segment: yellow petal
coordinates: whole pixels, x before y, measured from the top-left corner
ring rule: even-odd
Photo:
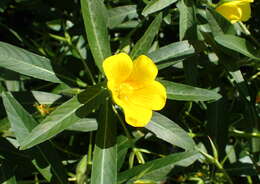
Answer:
[[[130,125],[136,127],[143,127],[147,125],[151,119],[152,115],[152,110],[144,108],[128,102],[128,103],[123,105],[122,107],[124,111],[125,117],[125,121]]]
[[[110,83],[110,87],[111,87],[116,84],[120,83],[127,79],[132,71],[133,65],[133,63],[131,59],[127,54],[123,53],[120,53],[109,57],[104,60],[103,65],[104,72],[107,78]]]
[[[226,18],[227,19],[233,23],[234,23],[240,20],[242,16],[242,14],[241,10],[237,5],[232,2],[234,1],[227,3],[225,3],[221,5],[216,8],[216,11]]]
[[[133,68],[132,72],[129,77],[128,81],[132,82],[130,83],[134,83],[137,85],[151,81],[152,81],[156,78],[158,71],[157,67],[156,66],[152,60],[148,57],[144,55],[142,55],[135,59],[133,63]]]
[[[241,21],[246,21],[250,19],[251,15],[251,8],[249,3],[244,3],[240,5],[239,6],[240,10],[241,8],[242,14]]]
[[[166,90],[164,86],[160,83],[156,81],[152,81],[152,82],[148,84],[142,88],[135,90],[134,91],[130,97],[131,102],[136,105],[141,106],[141,107],[153,110],[160,110],[165,106],[166,100]]]

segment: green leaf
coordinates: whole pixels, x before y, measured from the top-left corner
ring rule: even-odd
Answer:
[[[98,126],[96,119],[92,118],[83,118],[81,119],[67,128],[66,130],[74,131],[83,132],[88,132],[97,130]]]
[[[167,93],[167,98],[170,99],[174,100],[193,101],[202,101],[217,100],[222,97],[221,96],[221,95],[212,90],[210,90],[194,87],[187,85],[177,83],[173,82],[160,80],[161,83],[166,87]]]
[[[112,105],[109,101],[105,101],[107,102],[101,107],[98,123],[99,121],[99,127],[96,136],[96,140],[93,157],[92,171],[91,176],[91,184],[106,184],[110,183],[112,184],[116,183],[117,179],[117,156],[116,133],[116,126],[115,115],[112,109]]]
[[[215,36],[223,34],[235,34],[235,30],[233,24],[231,24],[228,20],[218,13],[213,9],[210,8],[206,10],[206,16],[208,20],[209,25],[211,29],[213,36]]]
[[[137,10],[137,6],[135,5],[124,5],[126,6],[121,6],[109,9],[108,12],[108,25],[111,29],[119,25],[126,20],[130,20],[134,18],[138,17]]]
[[[154,133],[157,137],[169,143],[177,146],[186,150],[190,150],[194,149],[195,145],[194,141],[192,139],[187,133],[186,131],[181,128],[181,127],[171,120],[164,116],[159,113],[154,112],[152,119],[145,128],[149,130]]]
[[[186,0],[182,0],[178,2],[177,6],[179,10],[180,14],[179,23],[179,36],[180,40],[187,39],[192,40],[196,40],[197,34],[197,26],[196,15],[195,6],[193,1]]]
[[[163,170],[168,173],[176,166],[182,166],[186,167],[190,165],[196,160],[200,157],[199,156],[198,152],[194,151],[190,152],[189,150],[189,152],[175,153],[162,158],[156,159],[148,162],[142,165],[137,166],[133,168],[120,173],[118,176],[118,183],[123,183],[132,178],[139,179],[139,178],[148,179],[156,179],[155,177],[157,172],[159,172]]]
[[[12,92],[12,94],[15,98],[20,100],[21,102],[21,104],[29,104],[31,105],[36,103],[37,102],[39,104],[47,104],[51,105],[52,104],[61,98],[63,96],[55,94],[41,91],[35,91],[27,92],[29,91],[24,92],[18,91],[20,92]]]
[[[130,54],[133,59],[134,59],[140,55],[142,54],[146,54],[150,48],[155,37],[158,34],[161,22],[162,22],[162,15],[160,12],[160,14],[156,16],[156,17],[153,21],[149,26],[144,34],[137,42],[134,46]]]
[[[232,50],[240,53],[251,58],[256,60],[260,60],[260,59],[256,54],[257,51],[256,51],[250,43],[246,39],[238,37],[239,36],[229,35],[221,35],[214,37],[215,41],[222,46]]]
[[[195,54],[195,50],[193,46],[187,41],[181,41],[179,42],[171,43],[171,44],[161,47],[158,49],[148,54],[147,55],[156,63],[163,61],[170,60],[178,60],[183,59],[190,56]]]
[[[81,8],[86,32],[89,46],[93,56],[96,64],[101,72],[102,70],[103,72],[102,66],[103,60],[107,57],[111,55],[111,51],[110,46],[108,33],[107,29],[106,18],[105,12],[107,11],[103,3],[103,1],[99,0],[81,0]]]
[[[1,67],[26,75],[44,80],[56,83],[61,83],[60,79],[58,79],[51,65],[50,61],[46,58],[35,54],[25,50],[9,44],[2,42],[0,42],[0,67]]]
[[[177,1],[178,0],[151,0],[153,1],[149,2],[143,10],[142,13],[142,15],[146,16],[150,14],[158,11],[161,10],[166,7],[169,6]]]
[[[77,184],[84,184],[86,182],[87,176],[86,174],[87,170],[87,157],[85,154],[82,159],[79,162],[76,168],[76,176]]]
[[[97,86],[89,88],[83,92],[78,95],[74,97],[57,108],[48,116],[37,126],[32,130],[28,136],[26,136],[21,144],[21,149],[27,149],[33,146],[43,142],[53,137],[81,119],[82,118],[95,109],[97,109],[102,102],[103,98],[106,94],[106,91]]]
[[[63,166],[59,160],[57,154],[49,143],[45,143],[36,147],[31,150],[31,155],[34,159],[32,162],[42,175],[49,181],[51,181],[53,175],[55,176],[60,184],[67,183],[66,171],[63,168]],[[34,118],[21,106],[11,94],[7,93],[3,93],[2,95],[5,108],[12,128],[15,134],[17,140],[20,145],[24,138],[24,137],[28,136],[33,128],[38,124]]]

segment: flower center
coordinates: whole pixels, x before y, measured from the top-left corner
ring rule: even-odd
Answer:
[[[119,99],[123,100],[124,99],[128,99],[129,97],[133,92],[133,87],[128,83],[122,83],[122,85],[121,83],[117,89],[116,87],[115,93],[116,91],[116,95]]]

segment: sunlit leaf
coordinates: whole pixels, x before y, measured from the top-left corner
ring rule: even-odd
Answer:
[[[144,34],[138,41],[133,48],[130,54],[133,59],[137,57],[142,54],[146,54],[150,48],[154,39],[158,32],[160,27],[160,25],[162,21],[162,14],[159,14],[153,21],[149,26]]]
[[[55,72],[54,72],[50,62],[47,58],[35,54],[25,50],[9,44],[2,42],[0,42],[0,67],[3,67],[7,69],[15,71],[19,73],[37,78],[48,81],[56,83],[61,83],[60,79],[56,76]]]
[[[167,81],[161,81],[167,89],[167,98],[170,99],[174,100],[193,101],[202,101],[217,100],[222,97],[221,96],[221,95],[216,92],[212,90],[204,89],[191,86],[183,84]]]
[[[256,60],[260,60],[260,57],[257,56],[256,53],[257,52],[249,42],[245,39],[237,36],[231,35],[220,35],[215,37],[214,36],[215,41],[219,44],[224,47],[240,53],[248,57]]]
[[[48,181],[51,181],[53,175],[57,178],[57,182],[61,184],[67,183],[66,173],[56,153],[53,148],[49,143],[45,143],[36,147],[31,150],[31,155],[34,160],[32,161],[35,166]],[[32,116],[20,105],[12,95],[8,93],[4,93],[3,96],[4,103],[8,117],[17,140],[20,145],[24,138],[24,137],[28,136],[33,128],[38,124]]]
[[[116,119],[110,102],[106,101],[106,103],[101,107],[100,114],[98,122],[99,122],[99,127],[96,136],[96,141],[93,156],[93,160],[91,178],[91,184],[99,184],[116,183],[117,179],[117,156],[116,133],[116,123],[115,119]]]
[[[105,16],[106,10],[107,12],[106,8],[101,0],[81,0],[81,6],[84,23],[88,41],[92,54],[95,60],[95,62],[98,67],[100,71],[103,71],[102,66],[103,60],[107,57],[111,55],[111,51],[110,46],[108,33],[107,28],[107,21]]]
[[[27,149],[33,146],[50,139],[67,128],[73,124],[77,122],[82,118],[95,109],[97,109],[102,102],[103,98],[106,94],[105,90],[104,90],[99,87],[92,87],[83,92],[61,105],[57,108],[38,125],[24,138],[21,144],[21,149]]]
[[[153,0],[149,2],[143,10],[142,13],[142,15],[146,16],[150,14],[158,11],[163,9],[164,8],[165,8],[170,5],[176,2],[178,0]]]
[[[153,115],[152,119],[145,128],[146,128],[152,132],[159,138],[167,142],[182,148],[186,150],[190,150],[194,149],[195,145],[194,141],[192,139],[188,134],[188,133],[184,131],[181,127],[171,120],[164,116],[160,114],[155,112]]]

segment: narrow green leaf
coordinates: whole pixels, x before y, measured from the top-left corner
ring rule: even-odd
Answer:
[[[190,56],[195,54],[195,50],[193,46],[187,41],[182,41],[178,42],[172,43],[171,44],[161,47],[158,49],[154,51],[147,54],[151,59],[156,63],[163,61],[170,60],[178,60],[183,59]]]
[[[106,101],[106,102],[101,108],[98,123],[99,121],[99,126],[96,137],[96,141],[95,145],[94,152],[91,177],[91,184],[109,184],[107,183],[115,184],[117,180],[117,156],[116,133],[116,126],[115,115],[112,109],[112,106],[110,102]]]
[[[60,79],[58,79],[51,65],[50,61],[46,58],[35,54],[25,50],[9,44],[2,42],[0,42],[0,67],[1,67],[26,75],[44,80],[56,83],[61,83]]]
[[[197,28],[196,13],[195,8],[194,1],[184,0],[182,0],[178,2],[177,6],[179,10],[180,14],[179,23],[179,34],[180,40],[187,39],[192,40],[196,40],[197,34]]]
[[[176,2],[178,0],[151,0],[153,1],[149,2],[143,10],[142,13],[142,15],[146,16],[150,14],[158,11],[163,9],[164,8],[165,8]]]
[[[214,91],[201,88],[194,87],[187,85],[177,83],[173,82],[160,80],[161,83],[166,87],[167,91],[167,98],[170,99],[174,100],[193,101],[202,101],[217,100],[221,98],[221,95]]]
[[[133,48],[130,54],[133,59],[134,59],[140,55],[142,54],[146,54],[150,48],[155,37],[158,34],[161,22],[162,22],[162,15],[160,12],[160,14],[156,16],[156,17],[153,21],[149,26],[148,28],[144,34],[137,42]]]
[[[33,148],[30,153],[34,160],[32,161],[35,166],[44,177],[49,181],[51,181],[53,174],[57,178],[57,182],[61,184],[67,183],[66,171],[64,169],[56,153],[52,147],[49,143],[46,143]],[[20,145],[24,138],[24,137],[28,136],[33,128],[38,124],[34,118],[21,106],[11,94],[7,93],[3,93],[2,95],[5,108],[12,128],[15,134],[17,140]]]
[[[81,8],[86,32],[89,46],[96,63],[100,71],[103,71],[102,66],[103,60],[107,57],[111,55],[111,51],[110,46],[108,33],[107,29],[106,18],[105,12],[107,11],[103,3],[103,1],[99,0],[81,0]]]
[[[214,10],[210,8],[206,10],[206,16],[208,20],[209,25],[212,32],[213,36],[215,36],[223,34],[235,34],[235,32],[234,25],[230,23],[230,21],[225,18]]]
[[[66,130],[75,131],[84,132],[88,132],[97,130],[98,126],[96,119],[92,118],[83,118],[81,119],[67,128]]]
[[[154,112],[152,119],[145,128],[149,130],[154,133],[157,137],[169,143],[177,146],[182,148],[186,150],[190,150],[194,149],[195,145],[194,141],[192,139],[187,133],[186,131],[181,128],[181,127],[171,120],[164,116],[159,113]]]
[[[29,91],[24,92],[18,91],[20,92],[12,92],[12,94],[15,98],[20,100],[21,102],[21,104],[31,104],[31,105],[36,103],[37,102],[39,104],[52,104],[62,97],[63,96],[51,93],[40,91],[35,91],[27,92]]]
[[[108,12],[108,25],[111,29],[117,26],[123,22],[124,21],[128,20],[128,21],[134,18],[138,17],[137,8],[137,6],[135,5],[124,5],[126,6],[121,6],[109,9]]]
[[[118,183],[123,183],[132,178],[139,179],[138,176],[141,178],[146,179],[157,179],[154,177],[156,173],[162,171],[160,170],[165,170],[169,173],[175,166],[182,166],[186,167],[190,165],[196,160],[200,157],[199,156],[198,152],[194,151],[190,152],[189,150],[189,152],[175,153],[162,158],[156,159],[152,161],[150,161],[142,165],[137,166],[133,168],[120,173],[118,176]]]
[[[87,177],[86,173],[87,169],[87,157],[85,154],[82,159],[79,162],[76,168],[76,176],[77,184],[84,184],[86,181]]]
[[[239,36],[229,35],[221,35],[214,37],[215,41],[222,46],[232,50],[240,53],[251,58],[256,60],[260,60],[260,59],[256,54],[257,51],[253,48],[253,47],[246,39],[238,37]]]
[[[84,117],[93,110],[98,108],[102,101],[107,92],[99,87],[95,86],[86,90],[63,104],[56,109],[48,116],[37,126],[32,130],[28,136],[26,136],[21,144],[21,149],[27,149],[33,146],[43,142],[53,137],[64,130]]]

